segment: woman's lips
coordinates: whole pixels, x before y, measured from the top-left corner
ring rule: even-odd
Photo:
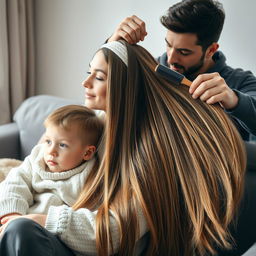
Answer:
[[[91,98],[96,97],[92,94],[87,93],[85,94],[85,98],[89,99],[87,98]]]

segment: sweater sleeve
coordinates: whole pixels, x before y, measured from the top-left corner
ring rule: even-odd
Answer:
[[[256,135],[256,96],[251,96],[247,94],[234,90],[236,93],[239,99],[238,105],[233,109],[229,111],[225,111],[230,114],[239,120],[241,126],[243,126],[248,132],[253,134]],[[256,88],[256,83],[255,86]]]
[[[239,98],[238,104],[235,108],[230,110],[226,110],[227,113],[234,117],[245,130],[250,133],[256,135],[256,78],[251,72],[247,71],[243,71],[239,69],[235,69],[230,77],[231,78],[226,79],[228,84],[232,84],[232,87],[230,86]]]
[[[19,213],[22,215],[26,214],[29,207],[33,202],[33,198],[31,190],[31,167],[29,158],[26,158],[22,164],[18,167],[12,169],[9,173],[4,181],[0,183],[0,218],[7,214],[12,213]]]
[[[96,227],[95,220],[97,211],[91,211],[87,209],[83,208],[79,209],[75,211],[70,207],[64,205],[56,207],[51,206],[48,212],[45,228],[49,231],[59,236],[62,241],[70,248],[76,253],[84,255],[97,255],[96,250]],[[117,223],[113,215],[110,213],[110,226],[114,249],[115,253],[118,250],[120,237],[119,230]],[[140,227],[140,236],[146,233],[147,227],[145,219],[141,211],[138,212]]]

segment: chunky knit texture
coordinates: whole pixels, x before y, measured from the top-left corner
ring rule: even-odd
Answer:
[[[45,171],[45,164],[43,158],[43,148],[42,143],[33,148],[31,153],[20,166],[12,169],[4,181],[0,185],[0,218],[9,213],[16,212],[22,214],[22,215],[32,213],[47,214],[48,210],[51,205],[59,206],[64,204],[71,206],[75,201],[83,188],[85,180],[89,172],[93,167],[95,160],[93,159],[83,164],[76,168],[64,172],[56,173]]]

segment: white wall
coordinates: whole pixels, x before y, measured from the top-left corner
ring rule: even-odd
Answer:
[[[35,18],[36,38],[36,82],[37,94],[49,94],[61,96],[68,98],[75,98],[83,100],[84,91],[81,85],[82,80],[85,78],[88,65],[94,53],[107,37],[109,37],[119,23],[127,16],[136,14],[146,22],[148,34],[146,40],[141,44],[145,47],[155,56],[160,55],[165,49],[165,41],[164,43],[165,30],[159,21],[160,16],[165,13],[169,6],[178,1],[173,1],[163,0],[159,1],[151,0],[84,0],[35,0],[35,8],[36,14]],[[252,0],[247,0],[245,5],[243,1],[233,0],[222,0],[226,13],[226,19],[223,32],[220,41],[220,49],[224,51],[230,65],[234,67],[240,67],[251,70],[256,74],[256,69],[254,64],[256,57],[256,48],[254,44],[255,39],[253,26],[254,14],[256,7],[256,3]]]
[[[251,70],[256,76],[256,46],[255,42],[256,38],[255,30],[256,22],[256,17],[255,13],[256,7],[256,1],[252,0],[241,1],[237,0],[222,0],[223,5],[226,13],[226,18],[223,30],[220,41],[221,50],[223,50],[227,58],[227,63],[233,67],[239,67],[247,70]]]

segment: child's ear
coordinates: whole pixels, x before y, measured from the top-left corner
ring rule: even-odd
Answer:
[[[90,160],[93,156],[96,151],[96,147],[92,145],[88,145],[90,146],[86,146],[86,151],[83,158],[85,160]]]

